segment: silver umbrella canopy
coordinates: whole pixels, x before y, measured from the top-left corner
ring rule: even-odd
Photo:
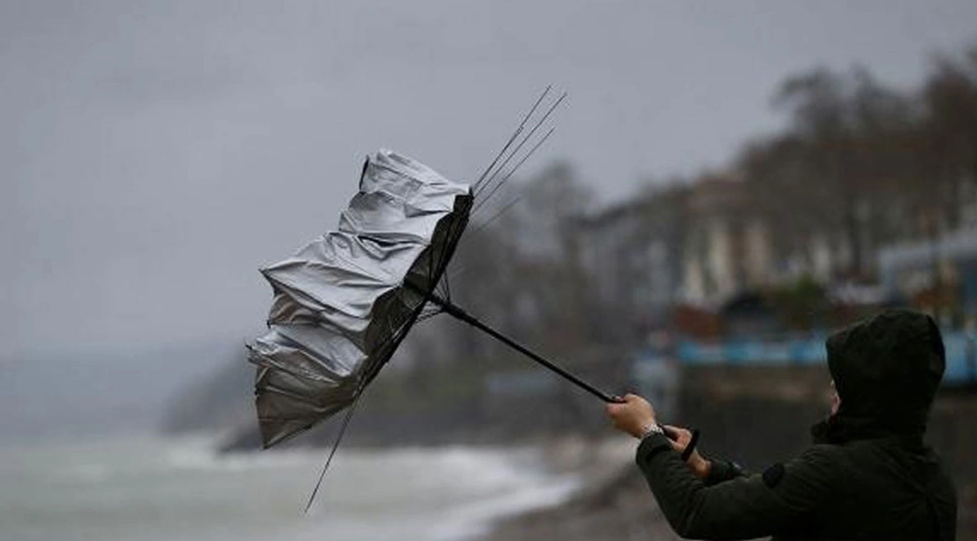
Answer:
[[[366,160],[358,191],[342,214],[337,231],[326,233],[283,261],[260,270],[275,291],[268,319],[268,332],[249,345],[249,360],[257,365],[256,402],[261,437],[266,448],[299,433],[351,405],[389,359],[430,298],[468,222],[474,196],[467,185],[450,181],[420,162],[384,149]]]
[[[423,164],[383,149],[365,162],[358,191],[341,217],[338,231],[327,233],[284,261],[261,270],[275,292],[268,320],[269,331],[249,345],[249,360],[257,365],[256,404],[263,445],[268,448],[346,409],[344,421],[305,509],[312,503],[363,390],[373,380],[425,309],[425,303],[474,327],[523,354],[605,402],[622,400],[597,388],[485,324],[451,302],[444,271],[470,219],[554,131],[551,127],[512,167],[505,169],[565,98],[564,92],[530,128],[527,123],[551,90],[547,86],[498,155],[472,186],[451,182]],[[436,291],[443,282],[445,296]]]

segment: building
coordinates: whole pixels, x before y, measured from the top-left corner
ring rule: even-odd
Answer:
[[[759,287],[771,281],[773,256],[768,225],[761,215],[751,212],[749,195],[742,181],[727,176],[713,175],[702,180],[692,187],[686,206],[687,222],[682,249],[682,296],[684,301],[699,306],[717,306],[740,291]]]
[[[910,241],[891,244],[880,249],[878,253],[878,264],[880,281],[885,291],[891,296],[897,295],[915,299],[925,292],[937,289],[936,295],[945,298],[952,310],[972,318],[977,317],[977,226],[970,226],[929,241]]]
[[[576,233],[581,261],[590,279],[596,324],[603,329],[602,336],[609,340],[639,339],[651,329],[661,324],[679,297],[682,284],[682,241],[685,224],[685,203],[688,187],[675,186],[652,192],[577,221]],[[622,326],[621,321],[631,324]]]

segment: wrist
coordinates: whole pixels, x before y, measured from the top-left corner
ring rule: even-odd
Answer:
[[[689,464],[689,465],[695,476],[704,481],[708,477],[711,467],[711,462],[701,457],[700,455],[696,454],[693,457]]]

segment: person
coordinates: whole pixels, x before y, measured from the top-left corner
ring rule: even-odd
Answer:
[[[622,403],[607,404],[607,414],[615,427],[640,439],[635,459],[670,526],[685,539],[743,539],[772,536],[777,540],[954,540],[957,502],[954,487],[936,454],[923,443],[928,413],[945,369],[944,345],[938,328],[931,317],[907,310],[890,310],[831,335],[826,342],[828,366],[836,392],[830,415],[812,428],[815,444],[796,458],[751,475],[729,461],[708,460],[696,451],[685,453],[691,435],[687,429],[659,425],[652,405],[638,395],[628,394]]]

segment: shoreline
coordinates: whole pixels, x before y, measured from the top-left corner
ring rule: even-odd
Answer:
[[[638,444],[627,436],[596,439],[562,438],[541,446],[544,455],[552,458],[553,472],[579,475],[581,486],[564,501],[500,518],[490,524],[487,533],[476,537],[477,541],[539,541],[549,539],[564,541],[589,541],[608,538],[678,540],[660,512],[640,473],[634,463],[634,453]]]

